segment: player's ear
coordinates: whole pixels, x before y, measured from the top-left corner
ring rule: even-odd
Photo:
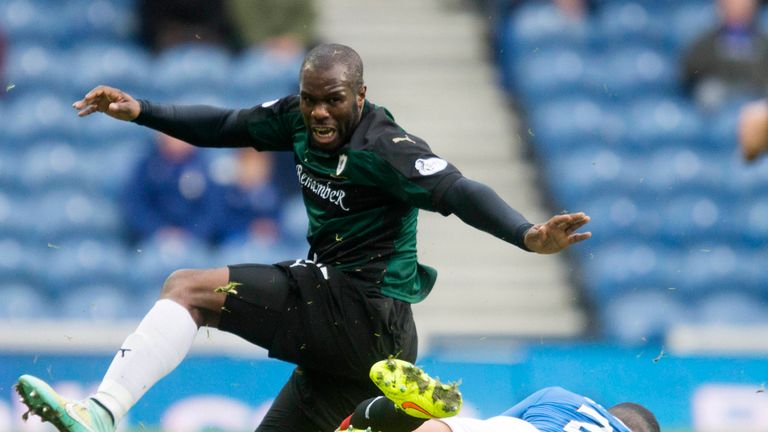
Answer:
[[[367,89],[367,86],[363,85],[361,85],[359,89],[356,97],[356,101],[359,109],[362,110],[365,100],[366,93]]]

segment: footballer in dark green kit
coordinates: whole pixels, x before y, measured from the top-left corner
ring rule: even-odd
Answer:
[[[366,100],[362,60],[351,47],[326,43],[309,51],[300,69],[300,93],[238,111],[205,106],[162,105],[138,99],[112,87],[98,86],[73,105],[83,117],[99,111],[119,120],[132,121],[202,147],[252,147],[259,151],[288,151],[294,153],[296,179],[301,186],[309,220],[307,256],[274,264],[244,263],[209,269],[180,269],[167,276],[157,302],[120,348],[96,393],[82,401],[64,399],[42,381],[24,374],[16,387],[30,409],[63,431],[110,431],[151,386],[176,367],[185,356],[200,325],[212,326],[235,334],[268,350],[271,357],[297,364],[296,368],[256,431],[330,431],[361,401],[379,394],[368,376],[370,366],[392,354],[412,363],[416,359],[417,336],[410,305],[425,299],[436,283],[437,271],[417,261],[416,227],[419,209],[455,215],[466,223],[528,251],[551,254],[590,237],[590,233],[576,231],[590,220],[584,213],[560,214],[541,224],[531,224],[487,186],[464,177],[456,167],[433,152],[423,140],[398,126],[389,111]]]

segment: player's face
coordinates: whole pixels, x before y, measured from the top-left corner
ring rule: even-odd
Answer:
[[[302,70],[300,82],[300,109],[310,134],[310,141],[313,146],[326,151],[333,151],[348,141],[359,121],[365,98],[365,85],[356,91],[347,77],[347,66],[339,64],[324,70],[315,70],[307,68]]]

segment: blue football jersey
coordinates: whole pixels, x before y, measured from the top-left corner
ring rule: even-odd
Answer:
[[[534,393],[502,414],[508,416],[519,418],[528,422],[543,432],[631,432],[624,424],[600,405],[588,398],[571,392],[560,387],[548,387]]]

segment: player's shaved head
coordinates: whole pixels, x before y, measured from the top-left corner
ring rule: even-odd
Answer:
[[[337,65],[341,64],[346,66],[346,79],[356,92],[364,85],[363,76],[363,66],[362,59],[356,51],[346,45],[336,44],[322,44],[317,46],[308,52],[305,57],[301,69],[302,73],[306,70],[327,70]]]
[[[608,411],[620,420],[633,432],[660,432],[660,426],[654,414],[643,406],[635,403],[625,402],[611,407]]]

